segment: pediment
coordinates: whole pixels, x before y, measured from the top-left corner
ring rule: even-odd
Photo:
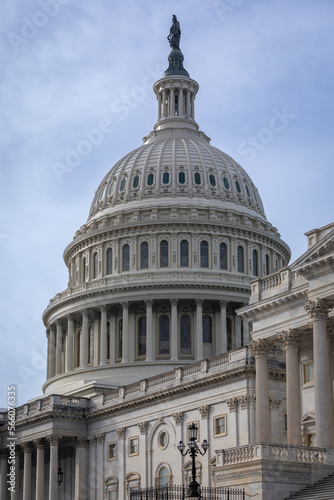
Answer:
[[[291,271],[293,271],[299,274],[304,275],[304,273],[308,273],[312,267],[316,266],[318,267],[327,264],[327,269],[329,263],[331,267],[334,267],[334,229],[309,249],[290,266]]]
[[[312,425],[315,421],[315,414],[312,412],[307,412],[302,418],[301,423],[303,424],[307,424],[312,423]]]

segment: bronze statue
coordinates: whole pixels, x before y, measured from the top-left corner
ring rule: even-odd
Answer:
[[[171,48],[174,49],[179,49],[180,38],[181,36],[180,24],[177,20],[176,16],[174,15],[173,14],[172,22],[172,26],[171,26],[169,35],[167,37],[168,40]]]

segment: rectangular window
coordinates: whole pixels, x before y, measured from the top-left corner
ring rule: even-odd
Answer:
[[[214,427],[215,437],[222,436],[226,435],[227,433],[226,418],[226,414],[215,417],[214,418]]]
[[[314,381],[314,366],[313,362],[308,362],[303,364],[303,381],[304,385],[308,384],[312,384]]]
[[[110,443],[108,446],[108,460],[115,460],[116,458],[116,443]]]
[[[129,439],[129,456],[131,456],[138,455],[139,451],[138,437],[134,437]]]

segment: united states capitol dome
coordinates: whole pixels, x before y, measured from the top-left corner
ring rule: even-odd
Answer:
[[[178,22],[173,20],[176,35],[170,38],[169,67],[153,87],[158,105],[158,120],[142,145],[117,162],[104,177],[94,196],[87,221],[75,234],[73,240],[64,251],[64,258],[69,274],[68,287],[51,299],[43,315],[48,337],[48,367],[44,392],[88,396],[103,390],[134,382],[156,374],[237,349],[249,342],[249,325],[235,311],[249,301],[251,280],[270,274],[287,265],[290,257],[289,247],[282,241],[278,232],[267,220],[258,190],[245,170],[228,155],[210,144],[210,139],[199,127],[195,120],[195,100],[199,87],[183,66],[183,55],[179,47],[180,31]]]

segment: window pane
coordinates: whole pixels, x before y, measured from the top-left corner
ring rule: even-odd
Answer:
[[[227,247],[225,243],[221,243],[220,246],[220,269],[227,269]]]
[[[181,267],[188,267],[189,265],[189,245],[187,240],[182,240],[180,244],[180,263]]]
[[[169,354],[169,316],[165,315],[161,315],[159,319],[159,354],[164,355]]]
[[[141,316],[138,321],[138,356],[145,356],[146,354],[146,324],[147,326],[146,316]]]
[[[168,172],[164,172],[163,177],[163,184],[168,184],[169,182],[169,174]]]
[[[143,242],[141,245],[141,269],[149,268],[148,267],[148,244],[147,242]]]
[[[243,247],[239,246],[238,245],[237,252],[237,258],[238,272],[244,272],[244,258],[243,253],[244,255]]]
[[[98,255],[96,251],[94,254],[93,270],[94,274],[94,278],[97,278],[98,276]]]
[[[225,189],[229,190],[228,189],[230,188],[228,179],[226,178],[228,177],[224,177],[223,180],[223,182]]]
[[[133,188],[137,188],[139,184],[139,177],[140,176],[136,175],[133,180]]]
[[[199,173],[197,171],[194,175],[195,184],[198,185],[202,184],[201,183],[201,177]]]
[[[154,185],[153,184],[154,180],[154,176],[151,172],[148,176],[147,181],[148,186]]]
[[[112,274],[112,254],[113,256],[111,247],[107,252],[107,274]]]
[[[126,183],[126,179],[122,179],[120,185],[120,191],[124,191]]]
[[[169,476],[168,469],[165,467],[161,467],[161,470],[160,468],[158,478],[159,486],[160,487],[167,486],[169,483]]]
[[[127,244],[123,246],[123,271],[128,271],[129,269],[129,265],[130,249],[128,244]]]
[[[265,259],[265,275],[266,275],[270,274],[269,263],[269,258],[268,254],[266,254]]]
[[[258,254],[256,250],[253,250],[253,274],[254,276],[258,276]]]
[[[200,257],[201,267],[205,267],[205,268],[209,267],[208,247],[208,242],[204,241],[202,241],[200,247]]]
[[[236,187],[238,193],[241,193],[241,189],[240,184],[236,179],[235,183]]]
[[[89,330],[89,363],[91,363],[91,365],[94,361],[94,326],[92,325]]]
[[[216,187],[216,180],[214,175],[210,174],[209,178],[210,182],[210,185],[214,187],[215,185]]]
[[[212,338],[211,323],[211,319],[209,315],[204,315],[202,318],[203,339],[203,343],[212,343]]]
[[[185,176],[184,172],[179,172],[179,182],[180,184],[184,184],[185,182]]]
[[[122,318],[119,322],[118,329],[118,358],[122,358],[123,348],[123,321]]]
[[[191,321],[190,316],[186,315],[182,315],[180,319],[180,353],[183,354],[191,354]]]
[[[160,244],[160,267],[168,267],[168,242],[165,240],[163,240]]]

